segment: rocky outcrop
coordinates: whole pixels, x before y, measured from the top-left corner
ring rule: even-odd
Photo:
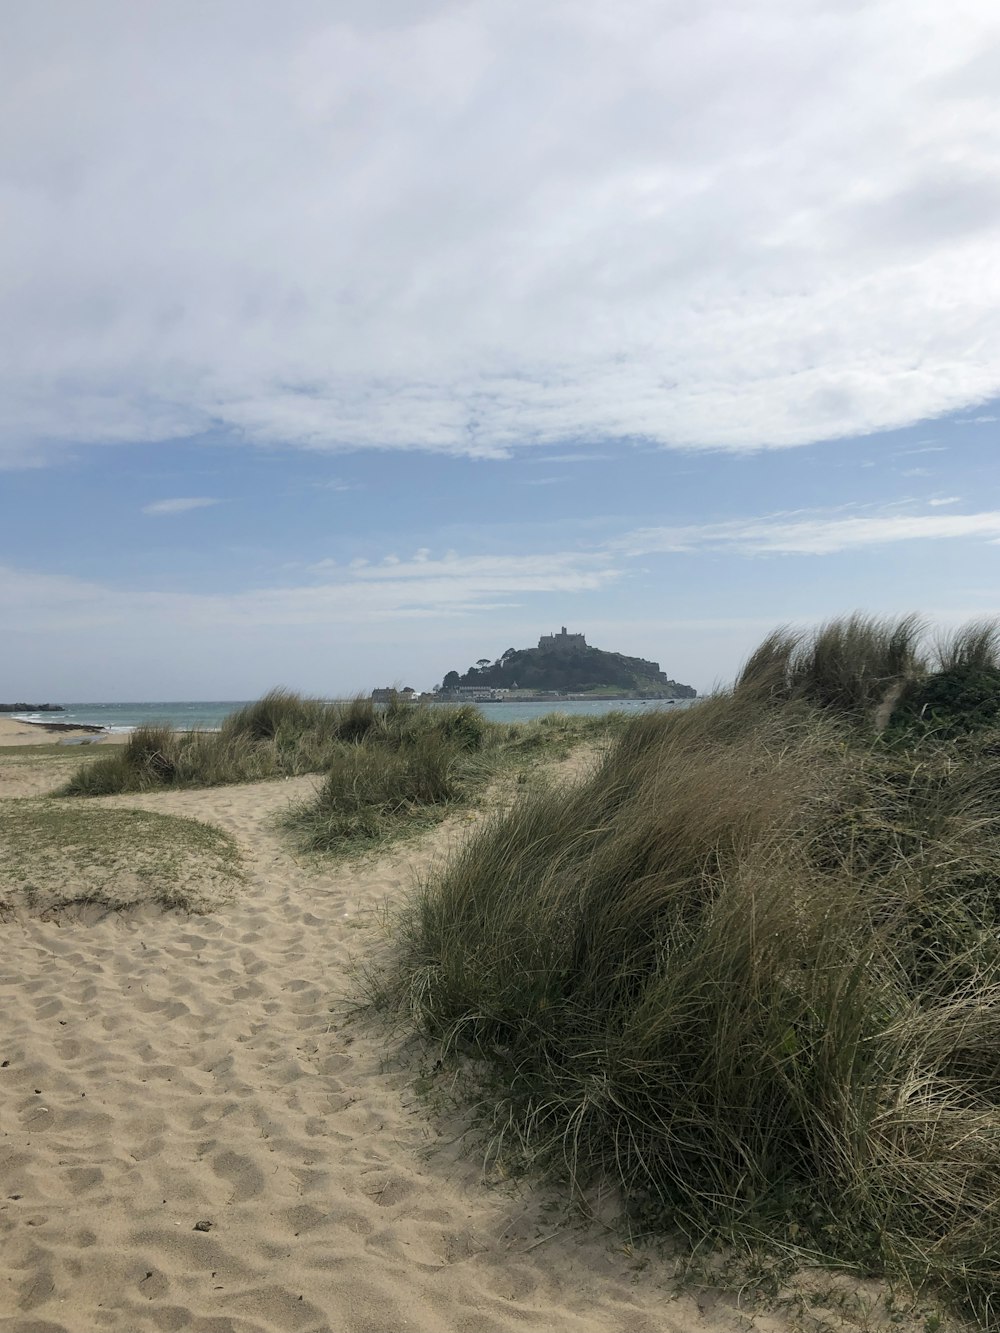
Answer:
[[[587,645],[583,634],[568,634],[564,628],[561,634],[543,636],[537,648],[509,649],[493,662],[483,659],[461,675],[454,671],[445,676],[445,688],[472,687],[512,690],[531,690],[576,694],[616,692],[662,698],[694,698],[697,690],[669,678],[657,662],[603,650]]]
[[[48,703],[38,704],[31,703],[18,702],[11,704],[0,704],[0,713],[41,712],[65,712],[64,706]]]

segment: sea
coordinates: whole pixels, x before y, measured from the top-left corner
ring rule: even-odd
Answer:
[[[72,703],[64,705],[64,711],[7,715],[38,722],[46,721],[82,725],[99,725],[111,732],[126,733],[144,724],[165,724],[180,730],[216,730],[226,717],[249,701],[230,700],[226,701],[160,701],[105,703]],[[503,722],[529,721],[548,714],[559,713],[575,716],[598,716],[617,711],[630,713],[687,707],[692,700],[612,700],[600,699],[534,702],[516,701],[501,703],[482,702],[477,706],[487,719]]]

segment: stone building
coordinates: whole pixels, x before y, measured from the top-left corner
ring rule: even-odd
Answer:
[[[582,633],[569,634],[563,625],[559,634],[551,634],[541,636],[538,643],[538,649],[547,652],[555,651],[562,652],[582,650],[587,647],[585,637]]]

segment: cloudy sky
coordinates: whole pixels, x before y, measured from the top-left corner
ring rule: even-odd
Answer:
[[[0,695],[85,700],[249,697],[277,683],[329,694],[395,681],[427,689],[445,673],[567,624],[601,646],[655,658],[675,677],[703,689],[727,677],[768,628],[853,610],[911,611],[945,622],[1000,613],[1000,9],[985,0],[701,0],[420,0],[171,0],[31,0],[0,15]]]

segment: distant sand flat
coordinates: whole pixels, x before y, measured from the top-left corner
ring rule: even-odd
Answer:
[[[26,722],[7,716],[0,716],[0,747],[49,744],[63,740],[92,738],[99,734],[91,727],[74,727],[64,722],[60,722],[58,714],[53,714],[51,721]],[[105,739],[113,738],[101,736],[98,743],[105,743]]]
[[[370,909],[397,896],[468,823],[456,819],[381,861],[319,870],[300,865],[268,825],[272,815],[313,786],[312,778],[206,791],[107,798],[107,803],[191,816],[217,824],[239,839],[251,874],[236,900],[215,915],[190,917],[142,910],[89,922],[30,919],[0,927],[0,1315],[0,1327],[16,1333],[154,1333],[373,1333],[384,1330],[681,1333],[788,1333],[808,1327],[783,1314],[743,1314],[730,1293],[673,1289],[667,1265],[630,1254],[610,1232],[561,1229],[541,1208],[544,1192],[484,1188],[475,1158],[434,1130],[411,1090],[412,1072],[388,1066],[386,1033],[365,1021],[347,1022],[330,1005],[347,984],[350,961],[375,945]]]

